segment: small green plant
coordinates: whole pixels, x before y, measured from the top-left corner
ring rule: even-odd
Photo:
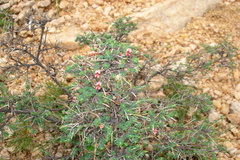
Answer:
[[[26,124],[26,122],[22,122],[24,123],[20,123],[20,126],[16,127],[14,132],[8,139],[7,143],[8,147],[14,147],[14,152],[30,152],[37,146],[39,142],[36,142],[34,138],[34,130],[29,125],[31,124]],[[28,126],[30,127],[25,127]]]
[[[10,16],[8,11],[4,10],[0,10],[0,33],[4,32],[9,29],[13,22]]]
[[[71,158],[87,159],[189,159],[193,158],[208,159],[216,159],[216,152],[219,148],[215,144],[215,140],[217,133],[213,126],[205,117],[213,106],[209,97],[202,95],[194,95],[194,87],[182,84],[181,79],[174,79],[174,76],[168,76],[169,80],[168,84],[164,85],[162,89],[170,91],[167,98],[152,99],[148,97],[144,98],[138,98],[138,93],[146,89],[147,83],[141,84],[135,78],[148,77],[164,72],[157,72],[151,73],[146,64],[139,63],[139,58],[152,57],[148,55],[144,56],[139,53],[137,48],[130,45],[125,39],[129,32],[127,32],[136,26],[128,21],[131,19],[122,19],[113,24],[111,32],[99,34],[92,33],[78,36],[76,40],[81,45],[90,45],[95,53],[88,56],[76,56],[75,61],[72,65],[67,67],[66,72],[74,75],[76,80],[72,85],[73,100],[63,118],[63,123],[60,128],[66,134],[58,138],[63,143],[71,143],[73,146],[70,155]],[[145,72],[150,76],[139,76]],[[179,72],[174,69],[173,73]],[[151,79],[144,79],[149,82]]]

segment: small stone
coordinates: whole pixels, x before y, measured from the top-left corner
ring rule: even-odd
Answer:
[[[232,130],[231,128],[231,133],[232,131],[233,135],[239,138],[240,136],[240,131],[235,127],[232,128],[232,127],[231,126]]]
[[[223,143],[223,147],[224,145],[227,149],[228,150],[232,150],[234,147],[232,143],[233,142],[226,141],[224,142]]]
[[[74,78],[74,76],[72,75],[67,75],[66,80],[67,83],[71,83]]]
[[[88,4],[91,6],[95,4],[98,5],[104,5],[104,0],[87,0]]]
[[[222,105],[220,100],[213,100],[213,104],[217,109],[221,109]]]
[[[8,3],[0,5],[0,10],[2,10],[6,9],[10,7],[10,3]]]
[[[190,44],[189,47],[192,49],[190,50],[194,50],[198,47],[194,44]]]
[[[236,113],[240,114],[240,103],[238,102],[232,102],[232,105],[231,103],[230,109],[232,113]]]
[[[203,93],[208,93],[210,90],[210,88],[206,87],[208,88],[203,88]]]
[[[237,114],[228,114],[227,116],[228,120],[232,123],[230,124],[236,125],[240,123],[240,116]]]
[[[66,43],[62,43],[58,46],[65,50],[72,51],[76,50],[80,47],[79,46],[76,42],[64,42]]]
[[[86,8],[88,8],[88,2],[83,2],[83,6]]]
[[[229,106],[225,104],[222,104],[221,111],[222,114],[227,115],[229,112]]]
[[[57,157],[62,157],[64,155],[60,152],[58,152],[54,155]]]
[[[238,84],[237,84],[235,88],[237,92],[240,92],[240,83]]]
[[[53,137],[50,133],[46,133],[45,135],[45,139],[48,141],[52,139],[53,139]]]
[[[221,92],[217,90],[212,91],[214,92],[214,94],[218,95],[220,98],[222,96],[222,92]]]
[[[220,118],[220,114],[218,113],[214,110],[212,110],[209,115],[209,117],[208,117],[210,122],[212,122],[218,120]]]
[[[240,77],[240,73],[239,69],[236,69],[233,73],[233,78],[237,83],[239,81]]]
[[[157,91],[152,93],[151,92],[150,97],[155,98],[166,97],[166,96],[163,91]]]
[[[62,9],[67,9],[69,6],[69,2],[67,1],[61,1],[59,5],[59,8]]]
[[[8,159],[10,158],[10,155],[6,148],[5,148],[0,152],[1,158]]]
[[[240,100],[240,92],[234,92],[234,97],[238,100]]]
[[[223,3],[227,6],[230,5],[230,2],[225,2]]]
[[[108,16],[112,8],[111,6],[107,6],[104,10],[103,14],[104,16]]]
[[[37,4],[38,6],[43,8],[47,7],[51,4],[51,0],[41,0],[43,1],[39,1]]]
[[[164,82],[164,80],[162,76],[160,75],[156,75],[158,76],[155,76],[152,78],[150,83],[149,84],[149,88],[151,91],[155,91],[159,89],[161,86],[162,88],[162,86]]]
[[[68,99],[68,95],[60,95],[59,98],[65,101],[69,100]]]

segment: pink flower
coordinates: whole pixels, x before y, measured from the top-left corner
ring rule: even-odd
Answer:
[[[96,85],[95,89],[98,90],[102,89],[101,88],[101,82],[97,82]]]
[[[157,133],[157,129],[153,128],[153,134],[156,135]]]
[[[72,102],[75,103],[77,98],[74,96]]]
[[[99,128],[100,126],[100,129],[102,129],[104,128],[104,124],[100,124]]]
[[[100,70],[96,70],[95,73],[94,77],[97,78],[99,78],[101,71]]]
[[[132,52],[131,48],[128,48],[126,51],[126,56],[130,56],[131,54],[130,53]]]

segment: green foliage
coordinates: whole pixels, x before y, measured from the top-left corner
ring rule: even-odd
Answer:
[[[24,122],[22,123],[13,130],[15,130],[13,134],[9,137],[7,145],[9,146],[7,147],[14,147],[14,152],[20,152],[33,151],[34,148],[37,147],[37,146],[39,142],[36,141],[36,139],[34,139],[34,135],[33,131],[35,131],[30,127],[25,127],[30,125],[31,124],[26,124],[26,122]]]
[[[86,33],[83,35],[78,35],[75,41],[79,43],[80,46],[85,45],[89,45],[93,47],[92,49],[99,49],[98,46],[100,46],[100,48],[104,48],[101,46],[104,45],[108,43],[111,43],[111,40],[115,40],[115,43],[122,41],[127,37],[130,32],[136,29],[136,24],[132,22],[130,22],[130,18],[125,17],[119,19],[115,22],[113,24],[111,28],[111,31],[102,33],[97,35],[94,33]],[[111,45],[114,46],[114,44]]]
[[[0,10],[0,33],[1,33],[9,29],[9,28],[12,24],[13,23],[9,15],[9,12],[6,10]]]
[[[72,94],[72,100],[63,101],[59,96],[66,93],[59,86],[46,81],[45,93],[37,98],[28,84],[25,91],[20,94],[13,95],[9,94],[6,86],[0,82],[0,101],[1,109],[7,110],[8,114],[0,113],[0,121],[5,127],[0,128],[4,138],[8,138],[9,146],[16,146],[16,152],[35,149],[47,150],[46,144],[50,142],[37,143],[34,135],[39,132],[34,127],[40,127],[47,131],[54,130],[56,136],[51,142],[57,144],[61,143],[69,148],[67,157],[73,159],[170,159],[217,159],[217,154],[221,149],[216,140],[219,134],[214,127],[215,123],[208,121],[207,117],[213,105],[209,96],[196,94],[197,88],[183,83],[184,78],[196,72],[208,71],[215,64],[229,68],[236,49],[230,42],[225,41],[213,47],[204,45],[204,51],[194,55],[189,54],[186,58],[186,63],[181,64],[174,69],[168,64],[157,71],[150,68],[156,63],[153,56],[146,54],[141,54],[137,48],[128,43],[127,34],[136,28],[136,24],[131,22],[129,18],[121,18],[112,24],[111,31],[99,34],[93,33],[86,33],[77,37],[76,41],[81,45],[89,45],[94,53],[86,56],[76,56],[72,64],[66,67],[66,73],[74,75],[74,82],[69,86],[63,83],[59,84]],[[139,94],[147,92],[148,84],[157,73],[165,78],[166,82],[161,88],[166,96],[153,99],[148,97],[149,93],[143,96]],[[10,120],[12,115],[17,115],[16,121],[10,124]],[[8,133],[3,129],[9,127],[14,133]]]
[[[75,56],[75,63],[70,66],[65,70],[76,77],[76,82],[72,84],[72,90],[75,98],[71,104],[71,109],[66,111],[61,129],[66,135],[59,138],[62,143],[71,143],[75,146],[71,153],[72,158],[77,157],[81,159],[92,159],[96,158],[101,159],[186,159],[190,158],[211,159],[216,158],[216,153],[217,147],[214,140],[217,134],[212,124],[205,117],[213,106],[209,97],[202,95],[194,95],[195,88],[181,83],[182,82],[172,76],[167,84],[163,88],[167,93],[168,98],[157,99],[145,98],[139,98],[136,96],[145,87],[142,85],[134,84],[135,79],[144,69],[143,64],[139,64],[139,59],[143,57],[136,48],[127,43],[120,40],[134,28],[128,28],[130,22],[121,19],[113,24],[112,30],[108,33],[97,34],[93,33],[78,36],[76,40],[81,45],[87,44],[91,46],[93,51],[98,52],[93,56]],[[127,53],[131,48],[131,54]],[[180,71],[176,70],[174,72],[178,73]]]
[[[212,46],[208,45],[203,45],[204,49],[207,53],[209,53],[212,58],[212,63],[217,63],[219,66],[224,67],[234,67],[235,65],[234,60],[233,62],[233,57],[234,57],[238,48],[237,48],[230,42],[225,39],[216,45]],[[208,67],[208,66],[209,65],[205,66]],[[211,64],[210,62],[209,64]]]

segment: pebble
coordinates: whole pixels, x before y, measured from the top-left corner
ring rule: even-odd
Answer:
[[[229,112],[229,105],[223,104],[222,103],[221,109],[222,110],[220,110],[222,114],[227,115]]]
[[[45,140],[49,141],[49,140],[53,139],[53,137],[50,133],[46,133],[45,136]]]
[[[68,1],[61,1],[59,5],[59,8],[62,9],[67,9],[69,6],[70,5]]]
[[[240,114],[240,102],[236,101],[234,103],[233,101],[231,105],[230,108],[231,113],[233,113]]]
[[[240,123],[240,118],[239,114],[229,114],[228,113],[227,118],[231,123],[231,124],[236,125]]]
[[[39,1],[37,4],[38,7],[43,7],[41,8],[47,7],[51,4],[51,0],[41,0],[43,1]]]
[[[214,94],[218,95],[220,97],[223,95],[222,92],[221,92],[217,90],[212,91],[214,92]]]
[[[220,114],[215,111],[217,110],[212,110],[209,115],[209,117],[208,117],[210,122],[213,122],[219,119],[220,118]]]
[[[238,100],[240,100],[240,92],[234,92],[234,97]]]
[[[233,79],[237,82],[239,82],[240,77],[240,73],[239,69],[237,69],[233,71]]]
[[[220,110],[222,106],[222,105],[220,100],[213,100],[213,104],[216,108]]]
[[[60,95],[59,98],[65,101],[69,100],[68,99],[68,95]]]
[[[235,88],[237,92],[240,92],[240,83],[238,84],[237,84]]]
[[[10,157],[10,155],[6,148],[5,147],[2,151],[1,149],[0,156],[1,154],[1,158],[5,159],[9,159]]]

